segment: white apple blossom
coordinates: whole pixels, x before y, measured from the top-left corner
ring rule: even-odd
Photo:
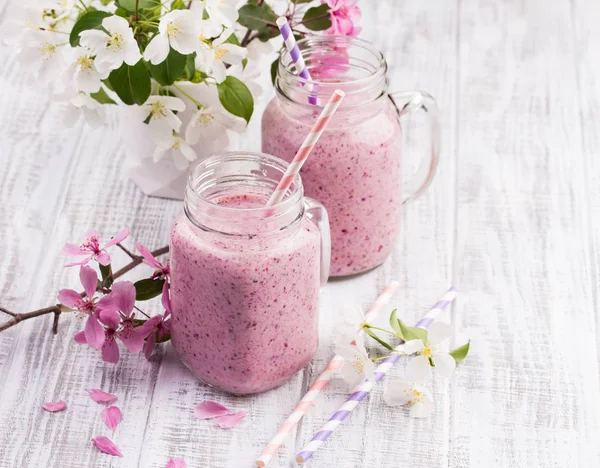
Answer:
[[[337,334],[336,343],[343,344],[347,344],[357,340],[359,336],[363,335],[362,329],[365,324],[367,324],[365,311],[360,307],[357,306],[351,309],[344,314],[344,321],[337,325]],[[385,327],[387,324],[387,319],[384,314],[380,313],[370,319],[368,323],[369,325],[377,327]]]
[[[227,29],[217,38],[210,42],[202,42],[200,47],[197,51],[196,64],[197,68],[204,71],[218,83],[222,82],[226,79],[227,73],[227,69],[225,64],[233,65],[240,64],[247,56],[247,50],[240,46],[226,42],[233,32],[233,29]]]
[[[274,50],[278,50],[279,48],[275,49],[272,43],[275,39],[268,41],[264,42],[258,39],[248,43],[246,47],[248,52],[248,59],[255,59],[260,57],[260,56],[272,53]]]
[[[66,67],[66,63],[61,50],[61,41],[57,34],[48,31],[32,30],[27,35],[22,38],[20,53],[18,57],[21,64],[30,68],[33,72],[35,76],[43,82],[47,82],[57,77],[63,72]]]
[[[144,52],[144,58],[154,64],[159,64],[165,60],[171,47],[175,50],[185,55],[192,53],[197,49],[200,32],[198,21],[195,13],[188,10],[173,10],[162,17],[158,28],[159,32],[150,42]]]
[[[339,370],[340,374],[347,382],[353,388],[364,381],[366,379],[374,381],[375,364],[371,360],[365,347],[362,335],[358,335],[355,344],[345,344],[341,343],[336,346],[336,353],[344,359],[343,363]]]
[[[262,87],[260,84],[260,78],[264,71],[259,68],[248,65],[244,68],[242,64],[230,66],[227,70],[227,75],[233,76],[245,84],[248,88],[254,97],[258,97],[262,95],[263,91]]]
[[[180,119],[173,111],[182,112],[186,108],[185,104],[181,99],[171,96],[162,96],[152,95],[147,100],[140,108],[143,121],[149,117],[148,123],[154,142],[158,143],[171,136],[174,132],[179,132],[181,128],[182,122]]]
[[[135,65],[141,58],[141,54],[137,43],[134,38],[132,29],[129,26],[128,21],[121,17],[113,15],[102,20],[102,27],[108,31],[108,34],[100,30],[90,30],[82,31],[80,35],[80,44],[92,50],[96,53],[95,63],[98,70],[103,73],[108,70],[113,70],[119,68],[123,62],[129,65]]]
[[[205,8],[211,19],[227,27],[231,27],[238,20],[238,10],[237,8],[238,0],[205,0]]]
[[[71,64],[67,70],[66,74],[67,82],[71,81],[76,89],[88,93],[93,93],[98,91],[101,86],[101,81],[107,78],[110,72],[107,70],[101,74],[96,67],[94,53],[86,47],[78,47],[73,50]]]
[[[384,393],[384,400],[391,406],[406,405],[410,405],[410,411],[409,413],[411,417],[422,418],[429,416],[432,412],[434,408],[434,403],[430,392],[425,386],[417,382],[409,380],[399,380],[391,383]]]
[[[103,124],[105,117],[105,107],[87,94],[82,92],[77,92],[70,96],[63,96],[62,98],[67,100],[71,104],[66,111],[64,118],[64,124],[68,127],[72,127],[78,122],[80,118],[83,118],[86,123],[93,127],[97,127]]]
[[[423,343],[421,339],[407,341],[403,348],[405,354],[411,354],[416,353],[416,356],[408,362],[406,370],[408,378],[420,382],[425,381],[430,375],[432,366],[443,376],[447,378],[451,378],[457,363],[448,351],[448,341],[451,335],[451,326],[442,322],[435,322],[429,329],[427,339],[427,343]]]
[[[217,151],[225,147],[228,142],[227,130],[239,132],[243,131],[246,123],[241,119],[230,114],[221,104],[216,86],[203,83],[179,83],[179,87],[187,96],[181,94],[183,99],[193,99],[192,103],[197,109],[191,117],[187,126],[185,134],[186,140],[191,144],[195,144],[202,140],[204,153]]]
[[[157,147],[153,155],[153,160],[156,162],[167,156],[169,156],[173,158],[175,165],[179,170],[185,170],[189,165],[189,163],[194,161],[197,159],[197,155],[194,149],[177,133],[173,133],[172,135],[158,138]]]

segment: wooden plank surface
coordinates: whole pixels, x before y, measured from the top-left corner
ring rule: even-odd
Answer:
[[[391,411],[382,401],[383,384],[316,456],[311,466],[351,468],[366,466],[454,467],[599,467],[600,408],[598,298],[600,223],[600,115],[599,5],[595,0],[526,1],[448,0],[429,1],[363,0],[365,38],[377,43],[390,62],[391,90],[424,89],[437,97],[442,111],[444,146],[439,176],[425,196],[406,207],[402,234],[394,253],[381,268],[362,276],[330,282],[322,293],[319,351],[310,365],[281,389],[243,399],[222,395],[194,380],[168,346],[149,362],[140,356],[125,355],[118,366],[104,366],[96,353],[71,342],[82,322],[69,316],[62,319],[58,337],[49,334],[51,318],[28,322],[0,335],[0,468],[75,467],[163,467],[171,456],[183,456],[190,467],[247,468],[332,354],[332,331],[344,311],[357,304],[367,307],[390,278],[399,278],[403,289],[394,301],[408,321],[417,319],[454,278],[463,291],[453,311],[456,339],[473,338],[472,354],[450,382],[434,380],[436,411],[428,420],[411,420],[403,409]],[[61,107],[49,102],[46,90],[20,78],[11,49],[2,45],[0,79],[0,290],[3,306],[22,311],[49,304],[60,287],[77,287],[77,272],[56,268],[64,261],[59,252],[65,240],[77,240],[90,225],[109,236],[125,224],[132,228],[132,237],[154,248],[165,244],[170,224],[180,210],[180,203],[146,197],[122,175],[116,115],[104,129],[61,129]],[[101,408],[88,398],[85,387],[99,387],[117,394],[125,418],[113,436],[124,454],[123,460],[101,454],[91,447],[90,438],[108,433],[99,418]],[[292,442],[282,450],[272,466],[295,467],[293,456],[346,397],[346,386],[336,381],[300,426]],[[250,413],[236,430],[222,431],[193,418],[192,407],[207,398]],[[41,412],[42,402],[65,398],[70,408],[60,416]],[[421,132],[409,137],[409,169],[423,141]],[[245,148],[258,149],[257,119],[242,141]],[[6,2],[0,8],[5,20]]]

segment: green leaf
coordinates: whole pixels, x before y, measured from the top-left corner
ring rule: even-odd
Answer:
[[[102,87],[99,91],[95,93],[91,93],[90,96],[91,97],[101,104],[116,104],[116,102],[107,95],[107,94]]]
[[[99,266],[102,280],[101,281],[101,285],[108,288],[113,284],[112,272],[112,268],[110,264],[106,266],[104,266],[100,264]]]
[[[399,327],[401,331],[401,335],[404,337],[404,341],[408,341],[416,339],[421,339],[424,345],[428,344],[427,343],[428,332],[424,329],[419,327],[410,327],[406,325],[399,319],[397,319]]]
[[[251,30],[258,30],[271,23],[275,23],[277,19],[277,16],[268,4],[264,3],[259,6],[257,5],[247,4],[241,7],[238,12],[239,16],[238,21],[241,25],[246,27]]]
[[[136,7],[136,0],[120,0],[115,3],[120,7],[131,13],[135,13]],[[159,0],[138,0],[138,11],[142,9],[149,8],[153,8],[161,4]]]
[[[186,56],[185,72],[186,74],[187,79],[191,81],[191,80],[194,76],[195,72],[195,53]]]
[[[186,66],[187,56],[182,54],[170,47],[170,52],[165,60],[156,66],[148,62],[148,67],[153,78],[160,84],[164,86],[172,85],[182,74]]]
[[[161,294],[165,279],[154,279],[148,278],[137,281],[133,284],[136,290],[136,301],[145,301],[153,298]]]
[[[453,350],[449,353],[454,359],[457,363],[462,362],[467,356],[470,349],[470,339],[466,344],[459,347]]]
[[[303,18],[302,23],[305,27],[313,31],[321,31],[330,28],[332,24],[331,19],[329,13],[329,7],[326,3],[317,7],[313,7],[307,10]]]
[[[106,79],[102,81],[102,82],[108,89],[114,92],[114,90],[108,79]]]
[[[80,42],[80,33],[86,30],[98,29],[105,31],[102,25],[103,19],[113,14],[102,11],[89,11],[81,16],[74,25],[71,31],[69,38],[70,45],[73,47],[77,47]]]
[[[391,314],[389,320],[390,326],[403,341],[406,341],[402,333],[397,317],[397,309],[394,309]]]
[[[389,350],[393,351],[394,349],[393,347],[386,342],[379,338],[372,330],[368,328],[364,328],[365,332],[372,338]]]
[[[271,25],[266,25],[257,31],[258,33],[258,39],[262,42],[267,42],[272,39],[280,35],[279,27]]]
[[[151,87],[150,75],[143,60],[139,60],[135,65],[130,66],[125,63],[117,69],[112,71],[108,78],[112,87],[119,97],[125,104],[130,105],[136,104],[140,105],[144,103],[150,95]]]
[[[254,107],[254,103],[252,95],[246,85],[238,79],[232,76],[228,76],[222,83],[217,84],[219,99],[221,103],[227,111],[236,116],[244,118],[248,123],[253,113]]]
[[[277,72],[279,64],[279,56],[271,65],[270,72],[273,85],[275,85],[276,75],[277,77]]]

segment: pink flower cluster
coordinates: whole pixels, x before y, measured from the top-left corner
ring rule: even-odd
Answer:
[[[162,296],[163,314],[153,316],[145,320],[135,316],[136,289],[133,283],[126,281],[116,282],[108,287],[100,284],[97,272],[87,264],[91,259],[106,267],[110,264],[110,256],[106,249],[123,241],[129,234],[129,228],[124,228],[101,248],[98,233],[94,230],[87,231],[86,238],[80,246],[67,243],[62,252],[72,255],[86,255],[84,260],[67,264],[66,267],[80,265],[80,280],[85,293],[81,294],[71,289],[61,289],[57,295],[60,303],[87,318],[84,330],[75,335],[75,341],[101,351],[103,360],[107,362],[116,363],[121,356],[117,340],[123,343],[127,350],[133,353],[144,351],[146,358],[150,358],[157,342],[166,340],[170,335],[171,318],[171,309],[169,293],[169,264],[164,265],[153,256],[149,249],[139,243],[135,244],[145,263],[153,267],[155,271],[150,279],[163,282]],[[104,295],[100,298],[96,296],[97,291]]]
[[[355,24],[361,19],[361,11],[357,4],[358,0],[321,0],[323,4],[327,4],[330,8],[330,16],[332,25],[326,32],[327,34],[334,35],[339,35],[358,36],[363,29]]]

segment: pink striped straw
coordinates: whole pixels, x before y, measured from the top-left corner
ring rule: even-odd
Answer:
[[[332,95],[298,151],[286,171],[267,203],[267,206],[271,206],[282,200],[286,192],[290,186],[306,160],[340,104],[345,94],[342,90],[336,90]]]
[[[334,374],[340,367],[343,362],[344,358],[336,354],[327,365],[324,371],[318,376],[316,380],[272,439],[256,461],[256,466],[263,467],[267,465],[279,448],[291,434],[298,423],[310,408],[315,400],[327,385]],[[399,282],[394,281],[385,288],[365,315],[365,322],[370,323],[383,309],[389,302],[400,286]]]
[[[315,434],[310,442],[297,454],[296,459],[297,463],[302,464],[309,460],[317,449],[325,442],[369,393],[374,387],[400,359],[401,355],[392,353],[376,367],[374,374],[375,378],[374,381],[365,380],[348,398],[346,402],[332,415],[327,423]],[[448,307],[456,297],[458,293],[457,288],[451,287],[422,319],[417,322],[416,326],[426,329],[430,327]],[[402,345],[398,345],[395,349],[400,350]]]
[[[312,80],[309,72],[295,39],[287,20],[285,17],[279,17],[276,22],[288,51],[296,68],[298,75],[306,80]],[[317,103],[316,96],[312,95],[309,97],[309,101],[312,105]],[[309,90],[313,91],[312,85]]]

